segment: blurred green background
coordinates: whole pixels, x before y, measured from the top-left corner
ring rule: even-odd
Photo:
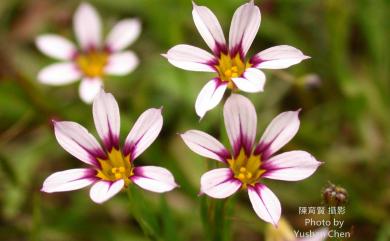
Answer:
[[[191,129],[200,129],[221,138],[228,147],[222,115],[222,105],[211,111],[199,122],[194,110],[194,103],[199,90],[214,75],[184,71],[171,65],[160,55],[176,44],[185,43],[207,48],[194,26],[191,14],[193,4],[188,0],[90,0],[102,16],[106,34],[115,22],[123,18],[137,17],[142,21],[143,29],[141,36],[130,48],[136,52],[141,61],[140,66],[127,77],[106,77],[106,90],[114,94],[119,103],[122,120],[122,139],[126,136],[136,118],[147,108],[164,106],[164,126],[159,138],[137,161],[139,165],[150,164],[163,166],[171,170],[182,187],[164,195],[156,195],[136,188],[135,193],[142,200],[143,209],[135,201],[130,207],[125,193],[121,193],[103,205],[94,204],[89,198],[87,189],[68,193],[44,194],[39,191],[44,179],[53,172],[84,165],[65,151],[56,143],[50,120],[54,118],[79,122],[96,134],[93,124],[91,107],[80,102],[77,84],[59,87],[43,86],[36,79],[38,70],[55,61],[38,52],[34,44],[34,38],[41,33],[56,33],[73,40],[72,16],[80,1],[28,0],[6,0],[0,2],[0,240],[8,241],[31,240],[54,241],[81,240],[85,241],[148,240],[132,215],[134,208],[148,211],[155,223],[160,240],[206,240],[206,235],[210,228],[219,229],[218,223],[212,226],[201,218],[202,211],[210,200],[197,196],[200,176],[214,163],[195,154],[186,147],[176,133]],[[287,44],[298,48],[313,58],[288,69],[266,71],[267,81],[264,93],[246,94],[256,106],[259,118],[258,137],[272,118],[280,112],[302,108],[300,132],[283,150],[303,149],[325,162],[313,176],[300,182],[265,181],[281,200],[284,215],[294,228],[302,230],[311,229],[304,226],[304,217],[298,214],[298,206],[322,206],[321,191],[330,181],[347,189],[349,196],[345,215],[340,218],[346,222],[344,231],[350,231],[354,234],[350,240],[366,240],[385,241],[390,239],[390,121],[389,36],[389,0],[263,0],[254,2],[261,8],[262,20],[260,29],[249,54],[253,54],[274,45]],[[254,214],[245,191],[228,202],[229,210],[222,240],[253,241],[264,240],[265,223]],[[236,8],[245,2],[233,0],[198,0],[198,4],[207,5],[217,16],[227,34],[231,18]]]

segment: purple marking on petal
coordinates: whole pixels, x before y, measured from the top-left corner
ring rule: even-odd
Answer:
[[[260,63],[265,62],[258,56],[254,55],[249,61],[250,64],[255,67],[259,65]]]
[[[264,161],[268,160],[271,156],[271,150],[268,148],[271,146],[272,142],[268,143],[261,142],[255,147],[254,152],[255,155],[260,155],[262,156],[262,160]]]
[[[233,58],[238,54],[239,54],[241,59],[244,60],[245,58],[245,57],[242,46],[242,38],[240,42],[240,43],[236,45],[236,46],[231,49],[230,49],[229,53],[231,57],[232,58]]]
[[[112,129],[110,125],[110,123],[107,115],[108,131],[108,136],[105,137],[103,141],[104,144],[107,150],[107,151],[111,151],[114,148],[118,150],[119,150],[119,136],[113,134]]]
[[[239,154],[242,147],[243,148],[247,156],[248,156],[252,153],[253,145],[250,140],[243,132],[241,124],[242,123],[240,119],[239,124],[240,122],[240,136],[234,141],[233,150],[235,159]]]
[[[220,58],[222,52],[223,53],[227,53],[228,51],[227,45],[222,43],[215,42],[215,49],[213,51],[214,55],[219,58]]]

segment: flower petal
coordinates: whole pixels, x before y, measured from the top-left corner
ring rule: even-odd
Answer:
[[[214,79],[210,81],[202,88],[196,100],[195,107],[196,112],[199,117],[202,118],[206,113],[208,111],[212,109],[216,106],[217,106],[223,97],[224,94],[227,87],[227,82],[221,82],[217,79]]]
[[[131,154],[131,160],[136,159],[144,150],[150,146],[157,137],[161,130],[163,123],[163,118],[161,114],[161,109],[152,108],[147,110],[143,113],[141,115],[137,120],[132,129],[128,135],[125,142],[124,151],[125,155]]]
[[[115,53],[109,56],[108,62],[104,70],[105,73],[113,75],[125,75],[131,72],[138,66],[139,62],[138,57],[131,51],[126,51],[119,53]]]
[[[76,47],[73,44],[73,43],[66,39],[58,35],[50,34],[46,34],[37,37],[35,42],[38,49],[43,53],[53,58],[61,60],[70,60],[74,55],[77,51]]]
[[[119,147],[120,118],[119,108],[117,103],[114,97],[111,93],[105,93],[104,90],[101,90],[94,100],[93,105],[93,116],[96,129],[101,139],[105,145],[107,150],[110,151],[114,146],[118,151]]]
[[[95,182],[98,179],[94,176],[96,172],[92,169],[82,168],[77,169],[72,169],[53,173],[50,176],[46,178],[41,189],[41,191],[49,193],[55,192],[59,192],[70,191],[80,189],[85,187]]]
[[[239,52],[244,56],[245,56],[251,45],[258,31],[260,24],[261,20],[261,16],[259,8],[254,4],[253,0],[241,6],[237,9],[233,16],[229,33],[229,47],[230,53],[234,55]]]
[[[229,151],[216,139],[210,135],[201,131],[195,130],[190,130],[181,135],[181,136],[186,145],[193,151],[201,156],[223,162],[227,162],[227,159],[231,157]]]
[[[193,2],[193,9],[192,14],[194,22],[199,32],[208,46],[214,53],[218,53],[221,49],[226,47],[226,41],[222,29],[216,17],[211,10],[204,6],[198,6]]]
[[[86,163],[91,165],[98,166],[96,158],[104,158],[105,155],[103,150],[100,145],[94,137],[82,126],[77,123],[73,122],[65,121],[53,121],[55,134],[57,140],[60,145],[69,153],[80,160]]]
[[[242,185],[241,182],[233,178],[233,172],[228,168],[217,168],[219,169],[214,169],[203,174],[201,178],[201,193],[204,193],[211,197],[221,199],[230,196],[239,190]]]
[[[266,170],[262,177],[273,179],[289,181],[296,181],[304,179],[312,175],[317,169],[321,164],[321,162],[319,162],[310,154],[304,151],[290,151],[272,157],[268,160],[264,162],[262,168]]]
[[[79,94],[82,100],[86,103],[92,103],[96,95],[99,93],[103,86],[103,83],[101,79],[99,78],[91,78],[85,77],[81,82],[79,89]]]
[[[175,182],[174,178],[171,172],[164,168],[155,166],[144,166],[142,167],[138,167],[134,168],[134,176],[131,177],[131,180],[136,184],[142,188],[154,192],[163,193],[171,190],[178,186]]]
[[[171,64],[179,68],[192,71],[211,72],[215,72],[215,70],[210,63],[214,62],[214,56],[208,52],[204,50],[190,45],[181,44],[173,47],[163,56],[166,57]]]
[[[114,182],[104,181],[102,180],[97,182],[91,187],[90,192],[90,198],[96,203],[102,203],[106,201],[115,195],[120,191],[121,191],[124,186],[124,181],[125,180],[121,179]]]
[[[300,123],[298,115],[300,110],[296,111],[291,111],[283,112],[273,119],[266,129],[257,146],[254,152],[256,154],[262,154],[264,159],[266,159],[290,141],[295,135],[299,129]]]
[[[252,93],[264,91],[263,90],[266,78],[263,72],[257,69],[253,68],[248,68],[244,73],[242,77],[238,78],[232,78],[232,80],[237,87],[239,89],[245,92]]]
[[[139,37],[141,30],[141,24],[139,20],[137,19],[126,19],[119,21],[112,29],[108,35],[106,42],[107,47],[112,51],[115,52],[119,51],[124,49],[131,44]]]
[[[300,50],[288,45],[281,45],[279,46],[275,46],[262,51],[257,54],[252,58],[250,62],[252,63],[255,68],[272,69],[283,69],[299,63],[303,60],[310,58],[310,57],[304,55]]]
[[[248,192],[251,203],[254,210],[259,217],[265,221],[271,223],[275,226],[277,226],[279,220],[281,215],[281,207],[280,203],[278,199],[272,191],[263,184],[257,184],[254,186],[248,186]]]
[[[73,20],[74,28],[76,36],[80,45],[84,50],[90,48],[95,48],[100,47],[101,43],[101,20],[99,15],[96,10],[91,4],[87,3],[82,3],[78,8],[75,13]]]
[[[224,107],[224,117],[225,125],[228,135],[233,151],[234,156],[238,155],[241,148],[245,148],[246,154],[251,154],[256,135],[256,131],[257,119],[256,112],[254,107],[250,100],[245,97],[241,95],[236,94],[232,94],[227,100]]]
[[[65,62],[63,63],[59,63],[50,65],[42,69],[38,74],[38,79],[40,83],[51,85],[62,85],[72,83],[76,81],[81,78],[81,74],[80,72],[73,63],[69,62]]]

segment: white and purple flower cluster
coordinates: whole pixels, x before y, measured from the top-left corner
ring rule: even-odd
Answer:
[[[217,76],[208,82],[199,93],[195,105],[196,114],[201,118],[222,101],[226,91],[230,90],[230,95],[224,104],[223,113],[225,125],[231,147],[227,148],[218,140],[206,133],[196,130],[188,130],[180,136],[190,149],[201,156],[216,160],[224,166],[207,172],[200,178],[201,193],[214,198],[226,198],[241,190],[246,190],[255,213],[262,219],[276,226],[281,216],[281,205],[275,194],[263,183],[263,179],[272,179],[290,181],[302,180],[312,175],[321,163],[307,152],[298,150],[275,154],[295,136],[299,129],[299,110],[283,112],[274,118],[265,130],[261,138],[256,142],[257,124],[257,112],[251,101],[237,92],[263,92],[266,76],[260,69],[283,69],[299,63],[308,57],[294,47],[282,45],[263,50],[250,58],[245,57],[259,29],[261,17],[259,8],[251,1],[237,8],[233,16],[227,42],[216,16],[206,7],[193,4],[192,14],[196,27],[210,49],[212,53],[193,46],[182,44],[173,47],[164,55],[171,64],[182,69],[194,71],[215,72]],[[76,190],[91,185],[90,196],[95,203],[103,203],[128,186],[134,184],[144,189],[160,193],[170,191],[177,186],[172,173],[165,168],[153,166],[135,167],[135,159],[149,147],[161,131],[163,124],[161,109],[148,109],[138,118],[121,147],[119,139],[120,125],[119,107],[113,95],[102,90],[104,77],[108,74],[123,75],[130,73],[138,64],[138,59],[133,52],[123,50],[139,36],[141,27],[137,19],[122,20],[112,28],[104,42],[101,39],[101,20],[95,9],[87,3],[82,3],[74,15],[74,29],[79,44],[79,48],[63,37],[51,34],[39,36],[36,41],[38,48],[47,55],[63,61],[45,68],[38,73],[38,80],[43,83],[54,85],[68,84],[81,78],[80,93],[81,99],[87,103],[92,102],[93,118],[101,144],[83,127],[75,122],[61,121],[53,121],[56,140],[66,151],[89,166],[85,168],[73,169],[54,173],[44,181],[42,191],[49,193]]]

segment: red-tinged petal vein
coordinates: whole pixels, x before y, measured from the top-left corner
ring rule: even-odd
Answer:
[[[92,78],[84,77],[81,82],[79,88],[79,93],[80,97],[84,102],[88,104],[92,103],[97,94],[99,93],[103,86],[103,83],[101,79],[99,78]]]
[[[179,44],[169,49],[167,53],[162,56],[166,57],[171,64],[179,68],[192,71],[210,72],[214,72],[216,71],[212,64],[216,62],[215,57],[208,52],[200,48],[189,45],[183,44]]]
[[[131,177],[131,180],[136,184],[142,188],[154,192],[161,193],[165,192],[170,191],[178,186],[175,181],[173,176],[171,172],[164,168],[155,166],[145,166],[139,167],[134,168],[134,176]]]
[[[203,118],[206,113],[207,112],[217,106],[222,99],[227,87],[228,83],[226,82],[221,82],[221,81],[217,79],[213,79],[208,82],[202,89],[199,94],[196,100],[195,107],[196,112],[199,117]]]
[[[312,175],[317,169],[321,164],[321,162],[319,162],[310,154],[304,151],[290,151],[272,157],[263,163],[262,168],[267,171],[261,176],[264,178],[275,179],[279,180],[292,181],[296,181],[304,179]]]
[[[97,158],[105,158],[105,154],[99,143],[96,140],[86,129],[77,123],[73,122],[61,121],[63,122],[54,122],[54,129],[56,138],[59,144],[68,152],[80,160],[88,164],[93,165],[98,167]]]
[[[83,188],[95,182],[97,179],[95,176],[96,172],[95,170],[86,168],[81,168],[77,169],[72,169],[53,173],[48,177],[45,180],[41,189],[41,191],[49,193],[56,192],[62,192],[75,190]]]
[[[254,154],[262,154],[262,158],[266,159],[270,156],[277,151],[291,140],[299,130],[300,123],[298,115],[300,110],[296,111],[291,111],[283,112],[273,119],[266,129],[258,144],[255,149]]]
[[[152,108],[147,110],[143,113],[141,115],[137,120],[132,129],[128,135],[125,142],[124,151],[124,155],[131,155],[131,160],[136,159],[144,150],[150,146],[157,137],[161,130],[163,123],[163,118],[161,114],[161,109]]]
[[[96,10],[91,4],[87,3],[82,3],[78,8],[74,14],[73,23],[76,36],[81,47],[85,50],[91,48],[95,48],[100,47],[101,43],[101,20],[99,15]]]
[[[238,52],[243,56],[245,56],[251,45],[258,31],[260,24],[261,20],[261,16],[259,8],[251,1],[239,7],[236,11],[233,16],[229,33],[229,50],[232,56],[235,56]]]
[[[299,63],[304,60],[310,58],[302,53],[300,50],[288,45],[281,45],[279,46],[275,46],[262,51],[257,54],[253,56],[250,62],[255,68],[268,69],[284,69]]]
[[[256,135],[256,131],[257,119],[256,112],[254,107],[250,100],[243,96],[236,94],[232,94],[227,100],[224,107],[224,116],[225,126],[228,134],[229,140],[233,149],[234,156],[238,155],[242,147],[245,151],[248,156],[252,151],[252,150]]]
[[[253,208],[256,214],[263,220],[277,226],[279,220],[281,215],[281,207],[280,203],[278,199],[272,191],[263,184],[257,184],[254,186],[248,186],[248,194]]]
[[[124,52],[116,53],[112,54],[109,56],[107,65],[105,67],[104,71],[106,74],[117,75],[124,75],[128,74],[134,70],[138,65],[139,64],[139,60],[135,53],[131,51],[126,51]]]
[[[71,60],[71,58],[76,54],[77,50],[74,44],[67,39],[55,34],[44,34],[46,35],[41,35],[37,37],[35,42],[38,49],[43,53],[53,58],[61,60]]]
[[[203,174],[201,178],[201,194],[205,193],[206,194],[211,197],[221,199],[230,196],[236,192],[241,188],[242,184],[241,182],[233,178],[233,174],[230,168],[217,168],[219,169],[214,169]]]
[[[120,191],[121,191],[124,186],[124,181],[125,180],[121,179],[114,182],[107,181],[103,181],[103,180],[97,182],[91,187],[90,192],[90,197],[94,202],[99,204],[104,202],[106,201],[115,195]]]
[[[204,157],[213,159],[225,163],[227,159],[231,157],[229,151],[216,139],[210,135],[206,133],[196,130],[190,130],[181,135],[181,136],[186,145],[193,151],[198,154]]]
[[[204,6],[198,6],[193,1],[193,9],[192,14],[195,25],[204,40],[209,47],[214,53],[218,55],[220,51],[226,48],[226,41],[221,27],[216,17],[211,10]]]
[[[260,92],[263,91],[266,77],[265,76],[263,72],[257,69],[253,68],[247,68],[244,73],[242,77],[238,78],[232,78],[232,80],[237,87],[239,89],[245,92],[252,93]]]
[[[119,150],[119,143],[120,121],[120,117],[119,108],[117,103],[113,95],[109,93],[105,93],[104,90],[101,90],[94,100],[93,105],[93,116],[96,129],[100,137],[103,141],[105,145],[107,150],[110,151],[114,147]]]
[[[139,20],[137,19],[125,19],[120,21],[112,28],[112,29],[108,35],[108,36],[106,40],[106,45],[109,50],[113,52],[116,52],[124,49],[128,46],[132,44],[138,37],[140,35],[141,29],[141,24]]]

